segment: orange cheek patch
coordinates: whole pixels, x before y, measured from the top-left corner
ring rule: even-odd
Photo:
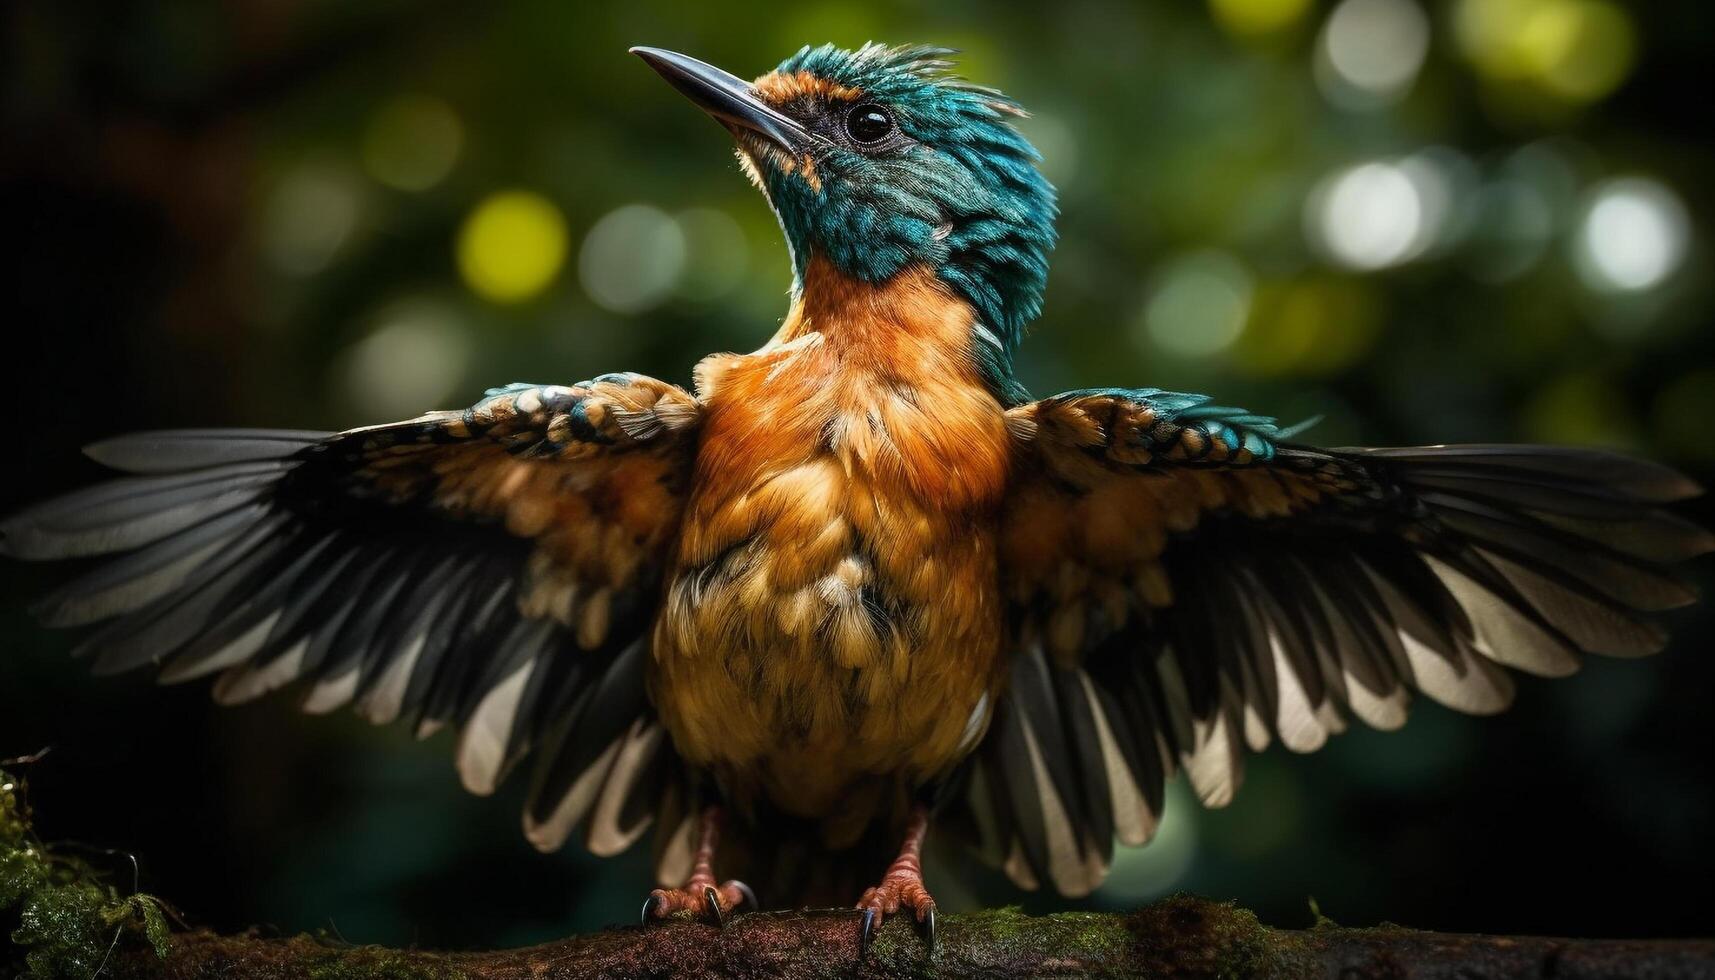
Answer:
[[[855,101],[863,96],[861,90],[814,75],[807,71],[801,70],[790,74],[772,72],[759,77],[753,83],[753,88],[760,98],[777,108],[799,99],[816,99],[830,101]]]
[[[762,171],[763,167],[771,167],[787,175],[798,174],[814,192],[821,192],[822,184],[812,156],[808,153],[793,157],[767,141],[748,133],[740,132],[737,136],[739,147],[737,154],[741,167],[752,184],[766,196],[767,190]]]

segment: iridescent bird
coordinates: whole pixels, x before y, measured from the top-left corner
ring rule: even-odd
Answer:
[[[526,753],[537,757],[524,833],[544,851],[576,838],[600,856],[624,852],[655,826],[659,879],[644,918],[684,912],[716,919],[755,899],[715,869],[744,873],[778,903],[882,878],[859,898],[864,946],[885,917],[906,909],[933,934],[934,908],[918,863],[931,818],[1000,865],[1017,885],[1082,896],[1102,882],[1115,845],[1148,842],[1175,772],[1211,807],[1233,798],[1248,749],[1314,750],[1355,718],[1381,729],[1401,726],[1413,691],[1468,713],[1498,712],[1513,695],[1508,668],[1554,677],[1576,670],[1584,653],[1631,657],[1660,650],[1666,634],[1647,616],[1694,600],[1666,565],[1709,551],[1715,539],[1663,507],[1698,490],[1671,469],[1594,450],[1500,445],[1322,450],[1298,443],[1272,419],[1197,396],[1144,388],[1090,388],[1032,401],[1012,372],[1015,353],[1042,300],[1057,206],[1006,96],[953,79],[940,48],[805,48],[751,83],[684,55],[643,47],[634,52],[735,137],[739,161],[778,216],[793,258],[790,310],[760,350],[703,358],[691,390],[630,373],[564,386],[507,385],[468,408],[344,433],[198,430],[134,434],[89,446],[90,457],[129,475],[43,504],[4,521],[4,552],[30,560],[124,553],[47,597],[39,612],[54,627],[106,623],[78,647],[103,674],[159,663],[165,683],[215,675],[214,697],[233,704],[297,682],[312,713],[350,705],[376,723],[405,718],[423,735],[455,727],[457,771],[470,791],[487,794]]]

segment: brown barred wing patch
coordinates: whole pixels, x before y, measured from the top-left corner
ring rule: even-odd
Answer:
[[[238,704],[291,684],[302,689],[304,710],[324,713],[347,705],[376,724],[405,719],[420,736],[456,727],[455,756],[461,779],[472,792],[490,793],[521,756],[538,749],[541,792],[558,795],[530,806],[555,811],[554,833],[531,832],[537,845],[555,848],[580,826],[587,846],[609,852],[634,841],[653,809],[666,775],[671,752],[651,719],[638,667],[668,542],[677,528],[699,407],[678,387],[636,375],[608,375],[574,386],[515,385],[493,391],[473,408],[342,433],[199,430],[146,433],[99,442],[88,454],[125,476],[38,505],[0,522],[0,553],[31,560],[111,556],[36,604],[49,626],[93,627],[76,648],[101,674],[157,665],[163,683],[213,676],[216,699]],[[563,800],[572,782],[588,787],[581,809]]]

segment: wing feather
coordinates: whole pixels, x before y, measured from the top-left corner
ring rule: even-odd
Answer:
[[[585,843],[606,852],[629,845],[648,822],[675,765],[642,691],[641,663],[659,575],[677,525],[701,406],[681,389],[636,375],[614,374],[573,386],[514,385],[492,391],[473,408],[336,434],[291,430],[180,430],[121,436],[88,447],[90,458],[125,475],[0,519],[0,554],[35,560],[115,556],[42,599],[36,611],[50,626],[98,626],[77,648],[103,674],[157,663],[163,684],[219,674],[213,693],[221,703],[239,703],[295,683],[304,689],[302,708],[315,714],[350,705],[375,724],[407,719],[419,735],[458,725],[455,759],[461,780],[476,793],[491,792],[523,754],[546,746],[531,813],[555,815],[552,831],[531,830],[537,846],[559,846],[601,801]],[[609,764],[623,779],[605,783]]]
[[[1070,392],[1008,411],[1019,462],[1002,523],[1003,588],[1017,621],[1012,690],[998,709],[972,781],[987,797],[971,801],[994,857],[1023,888],[1047,881],[1074,895],[1097,884],[1111,834],[1127,844],[1147,840],[1160,817],[1164,780],[1181,768],[1204,805],[1226,805],[1243,781],[1245,755],[1277,740],[1294,752],[1316,751],[1355,717],[1380,730],[1403,725],[1413,690],[1460,711],[1483,715],[1505,709],[1515,693],[1508,667],[1545,676],[1570,674],[1587,654],[1636,657],[1661,650],[1668,635],[1650,615],[1694,602],[1695,593],[1667,564],[1715,550],[1715,536],[1663,508],[1700,492],[1696,484],[1667,467],[1596,450],[1502,445],[1326,450],[1284,444],[1274,420],[1192,396],[1147,389]]]

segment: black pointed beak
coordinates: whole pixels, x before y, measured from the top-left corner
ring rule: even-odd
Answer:
[[[729,127],[752,131],[776,144],[788,153],[796,155],[807,150],[816,137],[796,121],[764,103],[756,94],[751,84],[725,71],[686,55],[657,48],[638,46],[630,49],[674,87],[711,116]]]

